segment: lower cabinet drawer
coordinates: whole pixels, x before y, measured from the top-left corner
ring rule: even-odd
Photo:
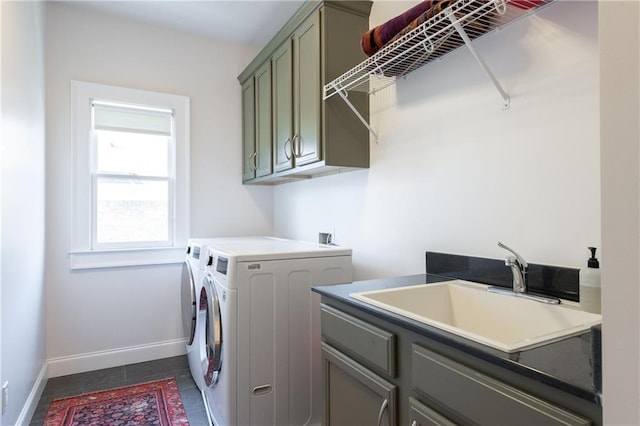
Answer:
[[[412,348],[412,388],[415,393],[424,395],[426,400],[432,400],[452,411],[456,418],[465,419],[474,424],[495,426],[504,425],[591,425],[590,420],[578,416],[570,412],[494,379],[413,343]],[[444,424],[442,423],[425,423],[429,424]]]
[[[322,334],[325,340],[344,351],[354,358],[382,371],[392,378],[396,376],[396,342],[395,335],[375,326],[329,306],[321,304],[321,320]]]
[[[411,397],[409,399],[409,421],[411,426],[456,426],[456,424],[452,422],[434,410]]]

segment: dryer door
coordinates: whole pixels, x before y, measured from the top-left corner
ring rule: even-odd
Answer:
[[[192,269],[189,261],[185,261],[182,268],[181,289],[182,318],[184,334],[188,339],[188,345],[192,344],[194,339],[196,322],[196,289]]]
[[[203,288],[204,296],[207,302],[206,307],[207,311],[206,320],[206,361],[203,366],[203,370],[206,386],[211,386],[216,383],[222,364],[222,319],[217,291],[212,276],[206,275]],[[201,310],[203,304],[201,299]]]

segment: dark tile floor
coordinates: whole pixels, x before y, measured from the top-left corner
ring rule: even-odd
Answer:
[[[169,377],[175,377],[178,385],[184,407],[191,426],[207,426],[207,416],[200,392],[192,378],[189,369],[186,356],[179,356],[100,370],[53,378],[48,380],[31,422],[30,426],[42,426],[49,404],[53,399],[65,397],[161,379]]]

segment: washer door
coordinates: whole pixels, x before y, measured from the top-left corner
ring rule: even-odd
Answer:
[[[196,318],[196,305],[197,301],[196,296],[196,289],[192,269],[189,261],[185,261],[182,268],[181,287],[182,320],[183,324],[184,335],[188,337],[188,345],[192,345],[195,336]]]
[[[201,297],[201,309],[207,309],[205,334],[206,334],[206,360],[203,366],[203,370],[206,386],[212,386],[217,382],[219,371],[220,373],[222,362],[222,320],[218,295],[216,288],[211,276],[209,274],[205,279]],[[206,298],[206,306],[203,302],[202,298]]]

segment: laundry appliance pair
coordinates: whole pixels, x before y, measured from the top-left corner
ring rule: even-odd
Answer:
[[[311,291],[312,286],[352,282],[352,251],[346,248],[268,237],[237,237],[190,240],[182,278],[183,324],[188,339],[187,352],[191,373],[201,391],[211,419],[215,425],[295,425],[320,424],[322,415],[322,390],[320,338],[320,297]],[[190,260],[194,255],[195,246],[200,248],[199,260]]]

